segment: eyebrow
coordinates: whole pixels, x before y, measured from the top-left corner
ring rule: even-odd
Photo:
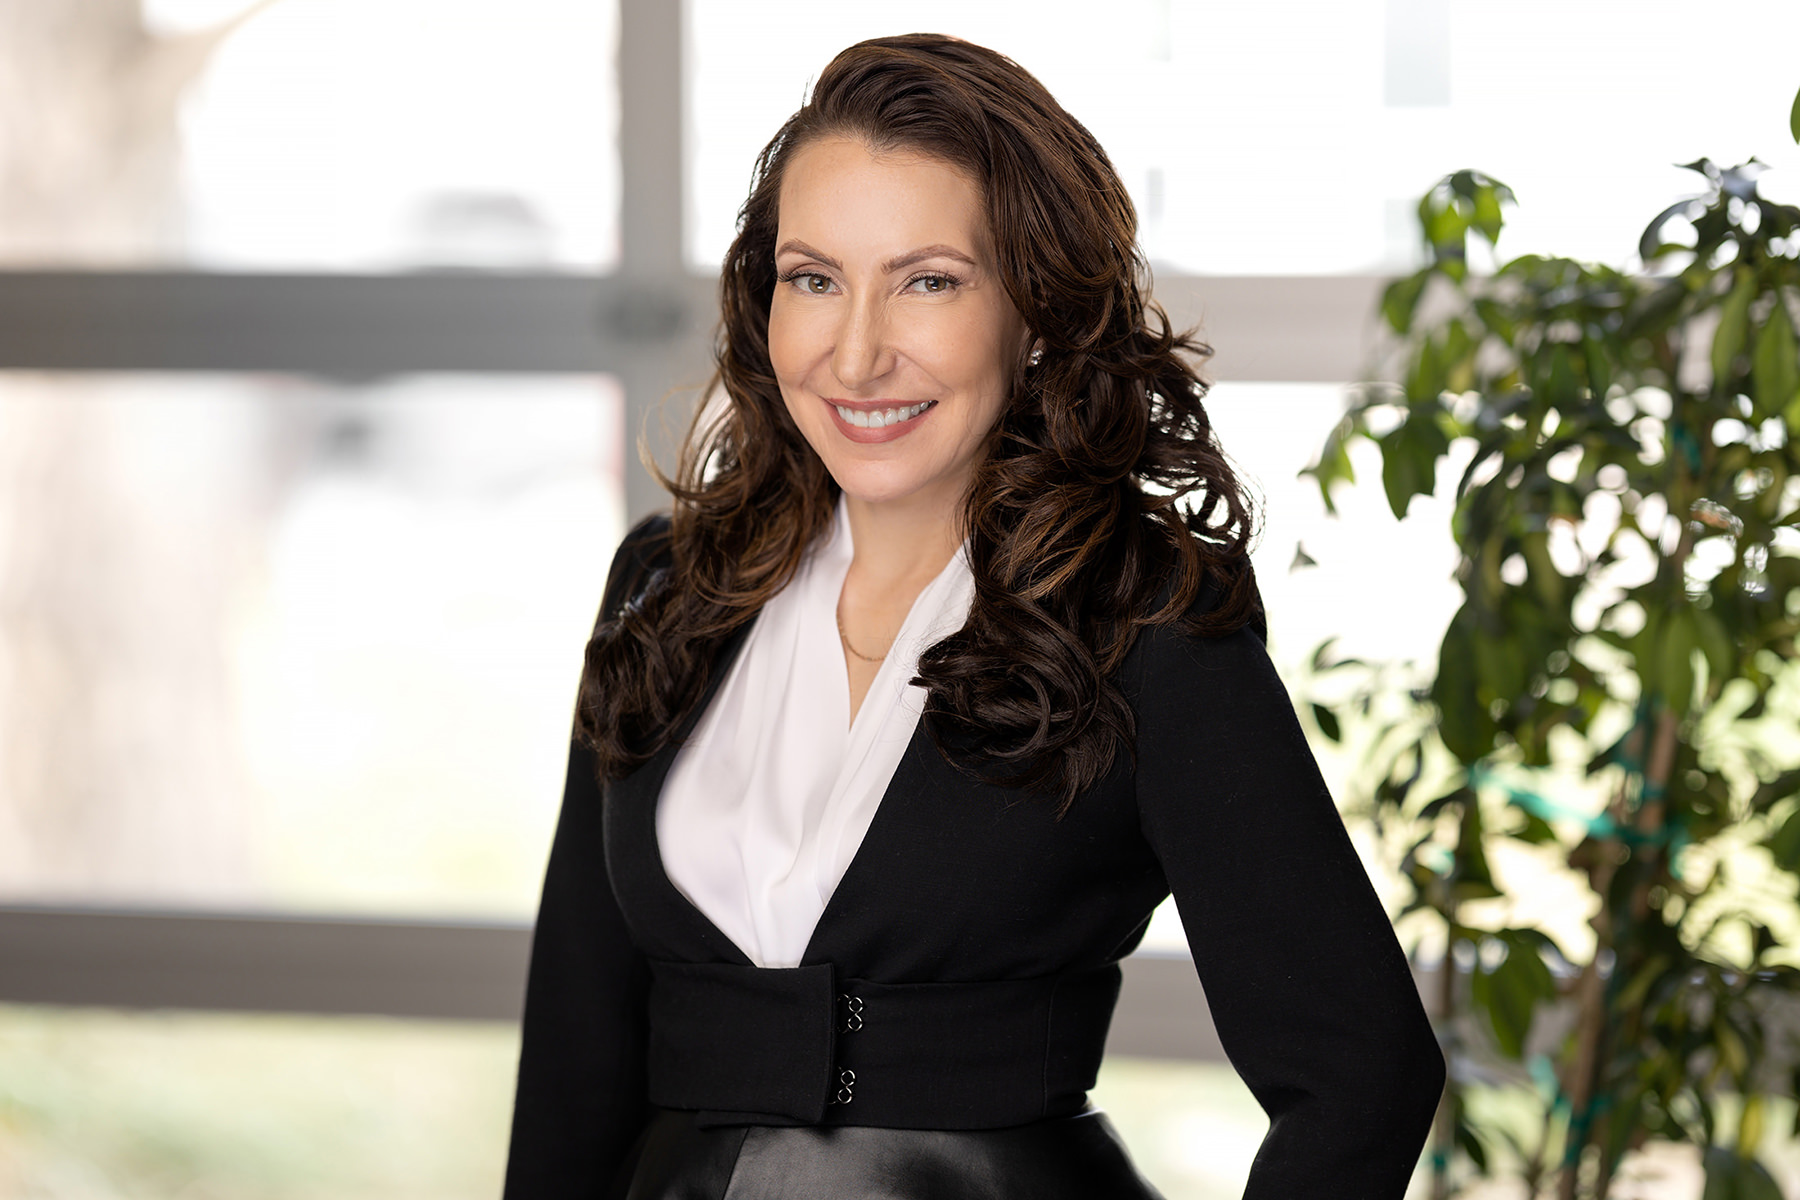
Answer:
[[[979,268],[979,264],[967,254],[947,244],[938,243],[918,248],[889,260],[882,264],[883,273],[892,273],[932,258],[948,258],[965,264],[972,268]],[[842,264],[836,259],[797,239],[790,239],[777,248],[776,255],[795,253],[810,257],[835,270],[842,270]]]

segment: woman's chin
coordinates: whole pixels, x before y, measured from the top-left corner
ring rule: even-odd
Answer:
[[[904,464],[890,462],[881,464],[828,462],[827,466],[845,497],[852,503],[871,508],[942,508],[947,517],[960,504],[966,481],[966,471],[955,476],[911,469]]]

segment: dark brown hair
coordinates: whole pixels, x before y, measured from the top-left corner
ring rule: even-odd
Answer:
[[[876,149],[921,152],[964,170],[984,194],[999,278],[1043,354],[1015,365],[1012,393],[975,473],[963,510],[976,593],[966,627],[923,653],[917,679],[928,691],[924,723],[940,748],[968,772],[1072,802],[1134,744],[1133,717],[1116,675],[1140,628],[1180,620],[1198,636],[1232,632],[1261,614],[1248,552],[1254,524],[1251,505],[1219,447],[1202,403],[1206,388],[1195,366],[1211,352],[1147,299],[1133,205],[1101,147],[1031,74],[1000,54],[951,37],[919,34],[863,41],[839,54],[759,157],[750,194],[722,269],[715,381],[728,402],[697,414],[668,487],[675,498],[667,567],[618,612],[604,612],[589,644],[577,722],[606,776],[623,775],[665,746],[703,693],[718,647],[787,583],[832,516],[838,489],[789,416],[771,367],[767,339],[781,178],[797,149],[825,136],[854,136]],[[1217,595],[1195,604],[1208,583]]]

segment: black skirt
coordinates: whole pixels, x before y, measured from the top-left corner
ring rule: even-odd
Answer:
[[[1099,1110],[1004,1129],[961,1131],[919,1130],[853,1126],[754,1126],[698,1127],[693,1113],[658,1109],[638,1142],[613,1193],[614,1200],[1111,1200],[1162,1200],[1161,1194],[1138,1174],[1110,1122]]]

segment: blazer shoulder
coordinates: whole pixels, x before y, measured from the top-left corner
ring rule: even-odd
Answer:
[[[1173,654],[1185,658],[1209,652],[1266,653],[1267,637],[1266,613],[1259,592],[1248,618],[1239,625],[1222,628],[1213,616],[1226,600],[1227,586],[1214,571],[1209,570],[1192,602],[1177,616],[1142,627],[1135,648],[1139,659]],[[1167,604],[1172,585],[1166,584],[1157,601],[1158,607]]]
[[[601,622],[616,617],[631,600],[642,595],[654,581],[656,574],[672,566],[672,519],[670,514],[659,512],[644,518],[629,530],[615,552],[609,572],[600,614]]]
[[[666,512],[656,512],[642,519],[627,532],[620,544],[619,553],[636,555],[645,558],[668,554],[671,546],[672,526],[672,515]]]

